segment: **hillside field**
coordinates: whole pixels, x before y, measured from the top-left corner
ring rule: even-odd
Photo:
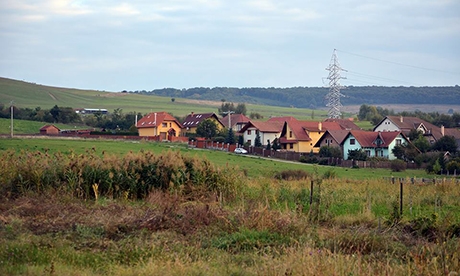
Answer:
[[[222,102],[175,98],[173,103],[171,97],[150,96],[130,93],[112,92],[89,90],[83,90],[52,87],[8,79],[0,78],[0,103],[7,107],[12,100],[16,106],[23,108],[34,108],[39,106],[44,109],[49,109],[56,105],[63,107],[82,108],[102,108],[106,109],[110,112],[120,107],[125,112],[139,112],[143,114],[154,112],[165,111],[175,116],[186,116],[192,112],[197,113],[208,113],[212,112],[217,113]],[[293,116],[300,120],[311,119],[313,114],[314,120],[323,120],[326,116],[328,111],[315,110],[299,108],[280,107],[261,105],[246,104],[248,116],[252,112],[261,114],[265,118],[272,116]]]

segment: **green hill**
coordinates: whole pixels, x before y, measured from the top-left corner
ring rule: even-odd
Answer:
[[[153,111],[165,111],[177,116],[184,116],[192,112],[198,113],[217,112],[218,107],[221,105],[222,101],[209,101],[202,99],[187,99],[178,97],[174,97],[174,102],[171,96],[166,96],[144,95],[136,93],[109,92],[103,91],[74,89],[53,87],[4,78],[0,78],[0,105],[9,106],[10,102],[14,101],[15,106],[22,108],[31,108],[40,107],[44,109],[49,109],[56,105],[61,107],[84,108],[102,108],[112,111],[120,107],[125,112],[129,112],[133,111],[137,112],[146,113]],[[269,106],[265,105],[250,104],[246,103],[248,115],[253,112],[261,114],[266,118],[273,116],[293,116],[299,119],[311,119],[312,114],[317,121],[326,117],[327,112],[323,111],[299,108]],[[237,104],[245,101],[233,101]]]

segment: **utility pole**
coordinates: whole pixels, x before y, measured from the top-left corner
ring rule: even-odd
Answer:
[[[13,107],[14,101],[11,101],[10,103],[10,107],[11,121],[11,125],[10,129],[11,133],[10,136],[11,134],[11,138],[13,138],[13,109],[14,111]]]
[[[228,110],[230,111],[223,112],[223,114],[228,114],[228,127],[230,130],[231,126],[231,114],[236,113],[233,111]]]
[[[329,107],[328,118],[340,118],[342,114],[341,109],[342,105],[340,101],[340,97],[345,96],[339,92],[344,88],[339,82],[341,78],[340,72],[345,70],[341,68],[337,58],[336,49],[334,49],[330,64],[328,68],[325,69],[329,71],[328,79],[329,81],[329,92],[326,96],[326,102],[327,100],[326,106]]]

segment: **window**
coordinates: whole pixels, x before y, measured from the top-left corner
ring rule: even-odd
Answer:
[[[398,146],[402,144],[402,143],[401,139],[396,139],[396,145]]]
[[[289,138],[292,138],[292,131],[289,131]]]
[[[355,139],[350,139],[350,145],[355,145],[356,142]]]
[[[162,123],[162,127],[167,127],[167,123]]]
[[[247,134],[250,135],[251,135],[251,130],[247,130]]]
[[[367,156],[370,157],[371,155],[371,151],[369,150],[365,150]]]
[[[252,145],[252,141],[250,140],[251,139],[247,140],[247,143],[250,145]]]
[[[293,149],[293,143],[290,143],[289,146],[290,149]]]

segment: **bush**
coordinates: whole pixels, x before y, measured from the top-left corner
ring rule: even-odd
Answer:
[[[407,164],[402,160],[396,159],[391,161],[390,167],[393,172],[398,172],[405,171],[407,166]]]
[[[310,176],[308,173],[308,172],[301,170],[284,170],[286,171],[277,172],[274,177],[277,179],[284,180],[299,180],[307,178],[311,177]]]

